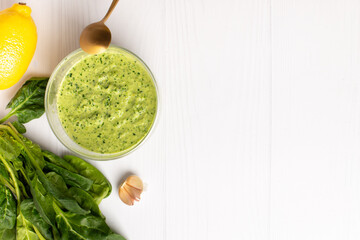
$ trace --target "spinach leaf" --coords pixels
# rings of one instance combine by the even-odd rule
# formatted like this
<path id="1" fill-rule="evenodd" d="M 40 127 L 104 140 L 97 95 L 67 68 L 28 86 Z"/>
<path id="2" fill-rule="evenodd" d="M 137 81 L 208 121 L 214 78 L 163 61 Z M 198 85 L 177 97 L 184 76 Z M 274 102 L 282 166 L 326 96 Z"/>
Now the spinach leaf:
<path id="1" fill-rule="evenodd" d="M 26 129 L 24 125 L 18 121 L 14 121 L 13 123 L 12 121 L 12 124 L 18 132 L 22 134 L 25 133 L 26 133 Z"/>
<path id="2" fill-rule="evenodd" d="M 67 195 L 67 188 L 62 177 L 53 172 L 51 172 L 51 174 L 46 176 L 46 175 L 38 170 L 37 169 L 37 174 L 40 180 L 47 192 L 49 192 L 53 198 L 57 200 L 64 208 L 77 214 L 79 214 L 84 215 L 89 213 L 89 211 L 82 209 L 79 205 L 76 200 L 71 197 Z"/>
<path id="3" fill-rule="evenodd" d="M 0 151 L 2 156 L 9 161 L 10 160 L 16 159 L 20 154 L 23 149 L 23 146 L 16 141 L 11 135 L 4 131 L 0 131 Z"/>
<path id="4" fill-rule="evenodd" d="M 7 240 L 16 240 L 16 229 L 15 227 L 11 229 L 0 229 L 0 239 Z"/>
<path id="5" fill-rule="evenodd" d="M 44 221 L 44 220 L 40 215 L 35 206 L 34 202 L 30 199 L 23 200 L 20 206 L 20 210 L 22 213 L 25 219 L 31 223 L 36 228 L 35 233 L 37 229 L 46 239 L 51 240 L 53 239 L 51 230 L 51 226 Z"/>
<path id="6" fill-rule="evenodd" d="M 0 176 L 0 185 L 3 185 L 7 188 L 15 195 L 16 195 L 16 193 L 15 189 L 10 182 L 1 175 Z"/>
<path id="7" fill-rule="evenodd" d="M 14 198 L 10 190 L 3 185 L 0 185 L 0 229 L 11 229 L 15 226 L 16 214 L 16 203 Z"/>
<path id="8" fill-rule="evenodd" d="M 69 194 L 71 194 L 83 209 L 88 210 L 90 210 L 94 215 L 99 216 L 104 218 L 97 204 L 90 194 L 85 191 L 81 189 L 76 187 L 73 187 L 69 189 Z"/>
<path id="9" fill-rule="evenodd" d="M 21 191 L 22 196 L 23 194 L 24 199 L 25 199 L 30 197 L 25 186 L 22 181 L 21 182 L 18 178 L 17 180 L 18 186 Z"/>
<path id="10" fill-rule="evenodd" d="M 5 167 L 0 160 L 0 184 L 4 185 L 11 190 L 11 191 L 15 196 L 16 194 L 16 192 L 14 187 L 12 183 L 11 182 L 11 178 L 10 180 L 9 175 Z"/>
<path id="11" fill-rule="evenodd" d="M 0 160 L 0 184 L 4 185 L 11 190 L 11 191 L 15 196 L 16 194 L 16 192 L 14 187 L 10 180 L 9 175 L 5 167 Z"/>
<path id="12" fill-rule="evenodd" d="M 52 229 L 54 240 L 61 240 L 61 237 L 59 231 L 56 227 L 53 227 Z"/>
<path id="13" fill-rule="evenodd" d="M 11 108 L 11 111 L 4 117 L 0 121 L 2 123 L 15 114 L 17 116 L 19 123 L 27 123 L 33 119 L 38 118 L 44 113 L 44 98 L 47 82 L 49 78 L 31 78 L 25 82 L 25 83 L 11 100 L 7 106 L 7 108 Z"/>
<path id="14" fill-rule="evenodd" d="M 45 163 L 40 146 L 34 143 L 17 132 L 15 128 L 9 123 L 9 126 L 4 125 L 0 125 L 0 150 L 4 155 L 5 159 L 11 160 L 16 159 L 21 154 L 26 158 L 33 164 L 35 168 L 39 168 L 42 169 L 45 165 Z"/>
<path id="15" fill-rule="evenodd" d="M 35 232 L 40 240 L 47 240 L 45 238 L 37 228 L 33 225 L 33 228 Z"/>
<path id="16" fill-rule="evenodd" d="M 36 234 L 32 225 L 29 221 L 26 220 L 21 211 L 20 211 L 17 218 L 16 227 L 16 239 L 19 240 L 39 240 L 39 238 L 37 234 Z"/>
<path id="17" fill-rule="evenodd" d="M 19 203 L 21 196 L 20 189 L 18 184 L 17 173 L 13 168 L 12 164 L 5 159 L 1 154 L 1 151 L 0 153 L 0 160 L 11 177 L 11 178 L 10 182 L 4 182 L 6 186 L 7 184 L 5 183 L 8 183 L 10 189 L 15 192 L 16 199 L 18 200 L 18 204 Z M 3 180 L 6 181 L 5 177 Z"/>
<path id="18" fill-rule="evenodd" d="M 36 175 L 31 181 L 30 187 L 31 193 L 33 197 L 34 204 L 40 215 L 46 222 L 47 223 L 53 226 L 54 226 L 56 213 L 55 212 L 52 206 L 53 199 L 50 195 L 46 190 L 42 184 L 38 179 Z"/>
<path id="19" fill-rule="evenodd" d="M 59 190 L 65 193 L 66 191 L 67 193 L 68 189 L 64 180 L 61 176 L 54 172 L 50 172 L 46 174 L 47 179 Z"/>
<path id="20" fill-rule="evenodd" d="M 66 169 L 72 172 L 77 172 L 77 170 L 70 164 L 66 161 L 60 157 L 56 155 L 49 151 L 45 150 L 42 151 L 42 152 L 44 156 L 46 161 L 50 162 L 58 166 Z"/>
<path id="21" fill-rule="evenodd" d="M 21 194 L 23 195 L 23 199 L 31 198 L 30 197 L 30 196 L 27 191 L 29 189 L 27 188 L 26 188 L 22 181 L 18 180 L 18 184 L 20 191 L 21 189 Z"/>
<path id="22" fill-rule="evenodd" d="M 69 212 L 64 212 L 54 203 L 54 209 L 57 214 L 56 219 L 57 226 L 61 233 L 61 239 L 64 240 L 84 240 L 82 239 L 93 240 L 105 239 L 111 232 L 109 228 L 106 224 L 103 218 L 90 215 L 79 215 Z"/>
<path id="23" fill-rule="evenodd" d="M 93 182 L 92 186 L 89 191 L 90 195 L 92 195 L 95 200 L 95 201 L 98 205 L 104 197 L 105 198 L 110 195 L 112 188 L 110 183 L 100 171 L 92 165 L 82 159 L 79 158 L 74 156 L 68 155 L 67 155 L 62 158 L 65 160 L 74 167 L 77 171 L 77 173 L 92 180 L 93 180 Z"/>
<path id="24" fill-rule="evenodd" d="M 43 155 L 42 156 L 42 151 L 39 145 L 34 143 L 30 140 L 19 134 L 20 135 L 18 135 L 21 141 L 21 143 L 24 147 L 22 154 L 26 160 L 27 159 L 32 165 L 34 165 L 35 170 L 38 166 L 38 168 L 43 169 L 45 165 L 45 161 Z M 30 153 L 30 157 L 29 155 Z"/>
<path id="25" fill-rule="evenodd" d="M 90 189 L 93 183 L 93 181 L 83 176 L 69 171 L 52 163 L 46 162 L 46 168 L 50 169 L 50 170 L 55 172 L 61 176 L 67 184 L 71 186 L 78 187 L 85 190 L 86 191 Z"/>
<path id="26" fill-rule="evenodd" d="M 9 179 L 9 175 L 4 165 L 2 165 L 4 164 L 0 162 L 0 174 L 4 179 L 8 181 Z"/>

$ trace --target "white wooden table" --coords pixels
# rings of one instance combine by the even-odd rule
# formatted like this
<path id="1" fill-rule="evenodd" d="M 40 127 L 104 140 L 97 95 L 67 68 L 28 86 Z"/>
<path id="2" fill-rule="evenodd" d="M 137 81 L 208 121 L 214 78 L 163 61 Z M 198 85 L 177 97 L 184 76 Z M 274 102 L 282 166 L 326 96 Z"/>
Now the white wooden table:
<path id="1" fill-rule="evenodd" d="M 107 23 L 113 34 L 113 43 L 131 50 L 145 60 L 157 78 L 161 95 L 161 113 L 158 126 L 148 142 L 134 153 L 117 161 L 93 162 L 110 180 L 114 189 L 110 197 L 103 201 L 101 208 L 112 228 L 132 240 L 322 240 L 360 240 L 360 0 L 121 0 Z M 78 41 L 81 30 L 88 24 L 102 18 L 111 0 L 28 0 L 38 31 L 38 43 L 35 56 L 23 80 L 31 76 L 49 75 L 60 60 L 79 46 Z M 117 190 L 121 178 L 129 173 L 136 173 L 148 184 L 141 203 L 129 208 L 118 199 Z M 28 131 L 26 135 L 44 148 L 61 155 L 68 152 L 54 136 L 44 116 L 26 125 Z M 0 93 L 0 116 L 5 114 L 4 107 L 22 83 Z M 0 10 L 9 7 L 17 1 L 0 0 Z"/>

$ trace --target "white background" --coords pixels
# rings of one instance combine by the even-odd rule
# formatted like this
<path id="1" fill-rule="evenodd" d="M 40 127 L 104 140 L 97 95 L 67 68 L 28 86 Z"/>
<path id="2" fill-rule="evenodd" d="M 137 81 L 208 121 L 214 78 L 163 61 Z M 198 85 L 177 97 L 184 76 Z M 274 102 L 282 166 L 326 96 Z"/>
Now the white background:
<path id="1" fill-rule="evenodd" d="M 360 240 L 360 0 L 121 0 L 107 23 L 113 34 L 113 43 L 135 52 L 150 66 L 158 81 L 161 97 L 161 112 L 158 125 L 150 139 L 137 151 L 122 159 L 106 162 L 93 162 L 110 180 L 114 189 L 110 197 L 103 201 L 101 208 L 111 228 L 132 240 L 233 240 Z M 38 43 L 34 58 L 23 80 L 31 76 L 48 76 L 60 60 L 79 47 L 78 39 L 81 31 L 87 24 L 101 19 L 110 4 L 110 0 L 28 0 L 38 31 Z M 117 190 L 122 178 L 130 173 L 138 174 L 148 185 L 141 202 L 133 207 L 126 206 L 118 199 Z M 54 136 L 44 116 L 26 125 L 28 131 L 26 135 L 44 148 L 61 155 L 68 152 Z M 22 83 L 0 92 L 0 116 L 5 114 L 4 107 Z M 0 10 L 9 7 L 17 1 L 0 0 Z"/>

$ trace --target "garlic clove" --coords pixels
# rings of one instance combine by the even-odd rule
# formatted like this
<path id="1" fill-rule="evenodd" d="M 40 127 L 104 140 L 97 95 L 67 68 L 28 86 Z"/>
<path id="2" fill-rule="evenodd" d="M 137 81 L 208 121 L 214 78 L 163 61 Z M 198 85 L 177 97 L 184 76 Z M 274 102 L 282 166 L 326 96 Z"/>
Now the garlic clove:
<path id="1" fill-rule="evenodd" d="M 123 186 L 124 188 L 134 200 L 138 201 L 140 200 L 140 196 L 142 192 L 142 190 L 135 188 L 134 188 L 131 186 L 127 184 L 126 184 Z"/>
<path id="2" fill-rule="evenodd" d="M 143 184 L 142 180 L 138 177 L 134 175 L 130 175 L 120 187 L 119 190 L 119 196 L 120 198 L 125 204 L 130 205 L 134 205 L 134 202 L 140 200 L 140 196 L 143 191 Z"/>
<path id="3" fill-rule="evenodd" d="M 127 205 L 131 205 L 130 206 L 134 205 L 134 200 L 129 194 L 127 191 L 121 188 L 119 188 L 119 196 L 122 201 L 123 202 Z"/>
<path id="4" fill-rule="evenodd" d="M 137 176 L 136 175 L 132 175 L 128 177 L 125 182 L 129 185 L 133 187 L 142 191 L 143 189 L 143 183 L 141 179 Z"/>

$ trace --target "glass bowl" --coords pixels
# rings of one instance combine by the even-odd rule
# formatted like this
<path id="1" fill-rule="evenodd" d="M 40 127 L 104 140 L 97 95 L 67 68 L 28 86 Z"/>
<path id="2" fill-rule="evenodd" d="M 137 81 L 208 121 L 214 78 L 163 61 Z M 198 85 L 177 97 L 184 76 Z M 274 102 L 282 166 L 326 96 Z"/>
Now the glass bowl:
<path id="1" fill-rule="evenodd" d="M 105 51 L 107 52 L 126 53 L 131 55 L 141 63 L 147 71 L 153 82 L 157 96 L 156 114 L 148 132 L 139 142 L 127 149 L 120 152 L 112 153 L 100 153 L 89 150 L 81 146 L 72 140 L 64 129 L 59 118 L 57 108 L 57 96 L 61 83 L 69 70 L 81 60 L 90 55 L 80 49 L 78 49 L 66 56 L 57 66 L 51 75 L 45 93 L 45 109 L 47 118 L 52 131 L 62 144 L 77 155 L 84 158 L 94 160 L 108 160 L 120 158 L 130 153 L 139 148 L 149 136 L 153 129 L 156 123 L 159 110 L 159 94 L 157 85 L 154 77 L 147 65 L 137 56 L 133 53 L 123 48 L 112 45 Z"/>

